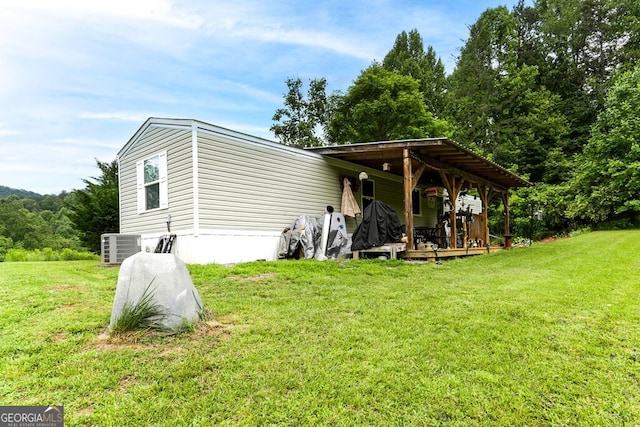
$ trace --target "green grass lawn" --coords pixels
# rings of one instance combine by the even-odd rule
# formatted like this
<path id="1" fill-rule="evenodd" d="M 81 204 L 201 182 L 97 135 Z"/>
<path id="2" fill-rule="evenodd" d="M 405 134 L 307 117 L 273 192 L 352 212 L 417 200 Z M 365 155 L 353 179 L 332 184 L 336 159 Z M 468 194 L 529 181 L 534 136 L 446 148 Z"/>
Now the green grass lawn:
<path id="1" fill-rule="evenodd" d="M 300 261 L 258 262 L 232 266 L 190 266 L 192 278 L 211 314 L 210 319 L 189 333 L 171 337 L 141 335 L 110 339 L 106 334 L 119 269 L 102 267 L 91 261 L 24 263 L 0 263 L 0 405 L 64 405 L 66 426 L 357 425 L 535 426 L 540 425 L 603 426 L 640 425 L 640 231 L 588 233 L 550 243 L 437 264 L 368 260 L 334 262 Z"/>

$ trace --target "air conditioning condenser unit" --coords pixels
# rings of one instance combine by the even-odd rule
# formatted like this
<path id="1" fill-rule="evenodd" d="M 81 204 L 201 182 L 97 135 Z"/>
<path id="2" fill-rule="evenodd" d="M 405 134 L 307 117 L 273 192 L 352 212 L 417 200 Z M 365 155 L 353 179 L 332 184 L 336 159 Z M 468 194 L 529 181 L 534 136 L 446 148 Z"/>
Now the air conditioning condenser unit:
<path id="1" fill-rule="evenodd" d="M 132 234 L 121 234 L 113 233 L 111 234 L 103 234 L 101 237 L 101 260 L 103 265 L 119 265 L 127 258 L 141 251 L 141 236 Z"/>

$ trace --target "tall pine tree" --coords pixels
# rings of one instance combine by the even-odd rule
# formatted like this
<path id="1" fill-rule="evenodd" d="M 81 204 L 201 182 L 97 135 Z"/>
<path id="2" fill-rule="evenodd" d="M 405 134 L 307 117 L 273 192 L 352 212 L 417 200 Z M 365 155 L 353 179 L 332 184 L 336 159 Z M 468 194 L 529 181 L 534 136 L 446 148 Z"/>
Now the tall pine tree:
<path id="1" fill-rule="evenodd" d="M 416 79 L 419 83 L 419 88 L 423 96 L 427 110 L 437 118 L 444 118 L 446 85 L 446 76 L 444 66 L 440 58 L 436 56 L 436 53 L 432 46 L 428 46 L 425 52 L 422 38 L 417 30 L 413 29 L 408 34 L 404 31 L 397 36 L 393 47 L 386 55 L 382 64 L 385 69 Z"/>
<path id="2" fill-rule="evenodd" d="M 70 210 L 69 217 L 80 232 L 80 239 L 87 248 L 94 252 L 99 253 L 101 249 L 100 236 L 105 233 L 115 233 L 119 231 L 119 202 L 118 169 L 116 159 L 109 163 L 96 160 L 97 165 L 101 172 L 101 176 L 84 179 L 85 188 L 81 190 L 74 190 L 66 200 Z"/>

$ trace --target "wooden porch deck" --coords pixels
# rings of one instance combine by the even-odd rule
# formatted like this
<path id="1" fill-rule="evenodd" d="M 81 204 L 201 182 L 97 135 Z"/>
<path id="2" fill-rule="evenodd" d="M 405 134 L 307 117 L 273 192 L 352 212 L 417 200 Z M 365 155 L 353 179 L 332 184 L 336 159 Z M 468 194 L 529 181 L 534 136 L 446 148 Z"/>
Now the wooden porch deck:
<path id="1" fill-rule="evenodd" d="M 406 243 L 388 243 L 382 246 L 353 252 L 353 259 L 363 258 L 367 256 L 386 256 L 391 259 L 403 258 L 409 260 L 423 260 L 435 262 L 443 259 L 461 257 L 480 255 L 497 252 L 505 248 L 500 246 L 482 247 L 475 247 L 451 249 L 437 249 L 439 250 L 428 249 L 406 250 Z"/>
<path id="2" fill-rule="evenodd" d="M 403 258 L 411 260 L 423 260 L 435 262 L 444 259 L 450 258 L 471 256 L 480 255 L 497 252 L 504 249 L 502 246 L 492 246 L 488 247 L 477 247 L 435 250 L 431 249 L 405 250 Z"/>

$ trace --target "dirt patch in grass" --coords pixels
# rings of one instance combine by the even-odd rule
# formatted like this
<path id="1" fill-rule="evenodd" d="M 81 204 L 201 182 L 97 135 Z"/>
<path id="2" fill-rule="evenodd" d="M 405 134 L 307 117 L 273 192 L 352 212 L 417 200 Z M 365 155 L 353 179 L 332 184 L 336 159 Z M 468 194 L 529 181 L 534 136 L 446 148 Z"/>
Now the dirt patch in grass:
<path id="1" fill-rule="evenodd" d="M 80 408 L 76 413 L 76 415 L 83 416 L 88 416 L 93 415 L 95 411 L 93 407 L 94 406 L 85 406 L 87 407 Z"/>
<path id="2" fill-rule="evenodd" d="M 121 392 L 125 392 L 131 385 L 131 384 L 135 383 L 136 379 L 135 377 L 131 375 L 127 375 L 120 379 L 119 385 L 119 389 Z"/>
<path id="3" fill-rule="evenodd" d="M 66 303 L 60 305 L 54 309 L 55 311 L 62 312 L 66 312 L 78 309 L 78 307 L 85 308 L 78 303 Z"/>
<path id="4" fill-rule="evenodd" d="M 61 291 L 59 292 L 68 291 L 86 291 L 87 287 L 84 285 L 73 285 L 69 284 L 59 283 L 60 284 L 55 284 L 50 287 L 49 289 L 53 291 Z"/>
<path id="5" fill-rule="evenodd" d="M 199 322 L 198 326 L 194 332 L 195 336 L 205 337 L 216 336 L 227 338 L 231 335 L 231 330 L 233 329 L 233 325 L 225 324 L 221 323 L 214 319 Z"/>
<path id="6" fill-rule="evenodd" d="M 95 347 L 99 350 L 129 349 L 136 350 L 157 350 L 163 355 L 178 354 L 188 351 L 179 345 L 167 345 L 166 339 L 168 335 L 160 332 L 149 330 L 135 331 L 123 334 L 112 336 L 106 330 L 99 335 L 95 343 Z M 190 330 L 174 335 L 170 336 L 185 339 L 190 342 L 199 341 L 213 337 L 220 341 L 226 340 L 230 338 L 235 325 L 222 321 L 230 319 L 216 319 L 208 315 L 204 320 L 200 321 Z"/>
<path id="7" fill-rule="evenodd" d="M 240 276 L 229 276 L 229 279 L 231 279 L 238 282 L 245 283 L 255 283 L 265 281 L 273 278 L 276 277 L 276 273 L 264 273 L 258 275 L 246 277 Z"/>

